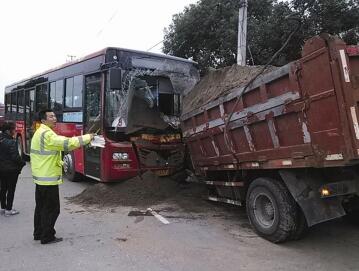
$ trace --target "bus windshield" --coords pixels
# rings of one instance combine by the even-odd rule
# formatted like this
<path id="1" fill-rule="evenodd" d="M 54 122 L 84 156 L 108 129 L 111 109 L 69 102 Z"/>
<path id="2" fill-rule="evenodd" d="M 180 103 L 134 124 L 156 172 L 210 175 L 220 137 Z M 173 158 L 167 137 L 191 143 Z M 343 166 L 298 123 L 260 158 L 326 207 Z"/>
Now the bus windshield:
<path id="1" fill-rule="evenodd" d="M 121 89 L 111 89 L 109 83 L 107 83 L 105 114 L 105 123 L 108 130 L 120 132 L 124 132 L 128 134 L 144 129 L 159 130 L 166 130 L 167 128 L 178 129 L 180 124 L 179 119 L 181 108 L 181 95 L 189 91 L 197 82 L 199 78 L 198 71 L 191 62 L 185 62 L 172 59 L 151 58 L 147 56 L 145 57 L 131 57 L 132 67 L 130 70 L 124 70 L 122 76 L 122 84 Z"/>

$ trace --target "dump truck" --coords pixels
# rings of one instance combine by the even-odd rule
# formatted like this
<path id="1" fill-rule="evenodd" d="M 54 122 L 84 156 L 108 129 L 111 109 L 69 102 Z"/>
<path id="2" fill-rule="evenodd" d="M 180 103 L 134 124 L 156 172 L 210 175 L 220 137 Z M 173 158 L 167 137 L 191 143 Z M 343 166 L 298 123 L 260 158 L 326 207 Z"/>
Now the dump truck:
<path id="1" fill-rule="evenodd" d="M 238 205 L 245 205 L 249 220 L 255 232 L 260 236 L 275 243 L 301 238 L 310 226 L 343 216 L 357 222 L 359 214 L 359 123 L 359 45 L 349 46 L 337 37 L 326 34 L 321 34 L 306 41 L 302 49 L 301 58 L 281 67 L 231 67 L 210 72 L 190 91 L 183 98 L 183 112 L 181 116 L 183 138 L 186 143 L 194 173 L 203 177 L 209 188 L 208 199 Z"/>

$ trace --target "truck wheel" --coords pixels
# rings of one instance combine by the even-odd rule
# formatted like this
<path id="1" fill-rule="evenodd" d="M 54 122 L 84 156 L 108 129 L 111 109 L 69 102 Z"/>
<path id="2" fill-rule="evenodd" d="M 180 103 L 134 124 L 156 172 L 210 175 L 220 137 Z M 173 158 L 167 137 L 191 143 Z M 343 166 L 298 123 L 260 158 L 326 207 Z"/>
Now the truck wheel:
<path id="1" fill-rule="evenodd" d="M 279 243 L 290 239 L 293 232 L 296 228 L 297 218 L 297 208 L 296 203 L 283 183 L 274 179 L 266 178 L 258 178 L 251 183 L 247 192 L 246 207 L 248 217 L 252 226 L 258 235 L 274 243 Z"/>
<path id="2" fill-rule="evenodd" d="M 72 153 L 65 153 L 63 157 L 63 171 L 64 177 L 68 180 L 72 182 L 76 182 L 81 180 L 81 176 L 75 171 L 75 161 Z"/>

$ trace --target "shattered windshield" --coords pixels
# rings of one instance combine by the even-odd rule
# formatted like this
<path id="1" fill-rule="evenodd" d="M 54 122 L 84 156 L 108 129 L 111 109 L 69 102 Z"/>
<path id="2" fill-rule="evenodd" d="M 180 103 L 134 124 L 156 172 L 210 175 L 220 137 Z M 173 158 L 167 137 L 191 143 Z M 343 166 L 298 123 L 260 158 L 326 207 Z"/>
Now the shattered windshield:
<path id="1" fill-rule="evenodd" d="M 196 83 L 199 77 L 197 70 L 192 63 L 188 63 L 171 59 L 166 59 L 143 57 L 132 57 L 132 69 L 122 71 L 122 84 L 121 89 L 111 89 L 107 79 L 106 105 L 106 118 L 107 128 L 113 131 L 131 133 L 146 128 L 151 128 L 157 130 L 163 130 L 171 127 L 178 130 L 180 124 L 179 119 L 181 108 L 181 95 L 189 91 Z"/>

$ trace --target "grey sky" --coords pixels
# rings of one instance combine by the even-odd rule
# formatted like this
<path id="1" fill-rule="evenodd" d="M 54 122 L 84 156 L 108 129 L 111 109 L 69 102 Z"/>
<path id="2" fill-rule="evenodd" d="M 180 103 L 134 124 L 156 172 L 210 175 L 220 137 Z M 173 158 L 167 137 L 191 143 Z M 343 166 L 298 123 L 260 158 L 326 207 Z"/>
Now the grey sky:
<path id="1" fill-rule="evenodd" d="M 3 102 L 3 93 L 5 86 L 62 64 L 68 60 L 68 55 L 74 55 L 80 57 L 109 46 L 113 46 L 141 50 L 146 50 L 159 42 L 163 39 L 163 29 L 171 23 L 173 15 L 183 11 L 184 7 L 197 2 L 197 0 L 154 0 L 150 1 L 140 0 L 125 1 L 121 0 L 104 0 L 100 1 L 86 0 L 13 0 L 0 2 L 0 35 L 1 39 L 0 62 L 0 102 Z M 153 52 L 160 52 L 161 44 L 151 50 Z"/>

